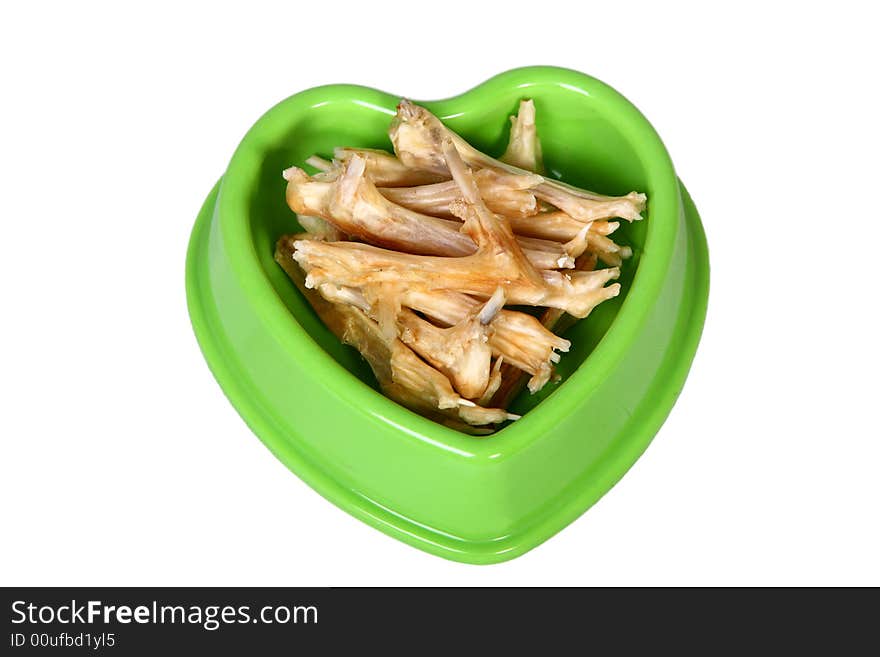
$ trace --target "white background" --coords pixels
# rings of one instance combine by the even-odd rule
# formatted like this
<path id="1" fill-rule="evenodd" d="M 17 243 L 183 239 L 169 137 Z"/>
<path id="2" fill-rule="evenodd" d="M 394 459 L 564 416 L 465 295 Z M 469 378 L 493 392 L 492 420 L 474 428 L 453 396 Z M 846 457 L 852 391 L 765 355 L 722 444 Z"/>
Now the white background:
<path id="1" fill-rule="evenodd" d="M 878 71 L 877 22 L 855 3 L 734 4 L 731 9 L 670 3 L 391 3 L 243 3 L 234 11 L 185 3 L 4 3 L 0 14 L 1 318 L 0 584 L 186 585 L 880 584 L 878 337 Z M 292 93 L 324 83 L 355 82 L 422 99 L 454 95 L 505 69 L 527 64 L 555 64 L 582 70 L 614 85 L 641 109 L 662 135 L 702 214 L 711 249 L 712 288 L 704 338 L 682 397 L 649 450 L 618 486 L 577 522 L 534 551 L 510 563 L 484 568 L 451 563 L 410 548 L 356 521 L 317 495 L 275 460 L 239 419 L 208 372 L 189 326 L 183 285 L 185 247 L 197 210 L 247 128 L 272 104 Z"/>

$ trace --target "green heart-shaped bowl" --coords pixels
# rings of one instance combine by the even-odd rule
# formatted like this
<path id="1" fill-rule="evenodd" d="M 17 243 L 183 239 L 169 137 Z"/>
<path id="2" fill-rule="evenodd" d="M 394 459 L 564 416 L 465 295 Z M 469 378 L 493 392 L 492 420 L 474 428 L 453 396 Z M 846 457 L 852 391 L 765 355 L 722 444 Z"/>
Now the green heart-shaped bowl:
<path id="1" fill-rule="evenodd" d="M 473 144 L 492 155 L 504 151 L 508 120 L 522 97 L 533 98 L 548 174 L 608 195 L 644 191 L 649 199 L 645 221 L 621 227 L 617 241 L 631 245 L 635 255 L 623 265 L 621 296 L 602 305 L 566 333 L 573 346 L 557 368 L 563 381 L 530 398 L 526 392 L 513 406 L 525 416 L 489 437 L 471 437 L 426 420 L 380 395 L 367 364 L 326 329 L 272 257 L 278 236 L 300 230 L 287 204 L 281 170 L 315 153 L 330 155 L 336 145 L 391 148 L 386 131 L 400 97 L 360 86 L 330 85 L 297 93 L 268 111 L 243 138 L 219 184 L 210 193 L 194 226 L 187 258 L 187 295 L 192 324 L 206 360 L 226 394 L 250 427 L 284 464 L 330 501 L 373 526 L 416 547 L 447 558 L 474 563 L 500 562 L 527 552 L 574 520 L 612 487 L 642 453 L 667 416 L 685 380 L 703 327 L 708 293 L 708 250 L 697 212 L 677 178 L 669 156 L 654 129 L 633 105 L 607 85 L 573 70 L 533 66 L 507 72 L 454 99 L 422 103 Z"/>

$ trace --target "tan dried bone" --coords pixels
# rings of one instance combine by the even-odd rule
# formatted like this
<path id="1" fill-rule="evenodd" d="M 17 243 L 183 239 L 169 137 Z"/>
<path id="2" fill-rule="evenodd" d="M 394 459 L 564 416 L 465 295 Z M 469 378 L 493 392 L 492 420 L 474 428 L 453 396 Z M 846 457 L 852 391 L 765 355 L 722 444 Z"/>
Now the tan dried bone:
<path id="1" fill-rule="evenodd" d="M 397 338 L 389 339 L 383 335 L 378 325 L 361 310 L 351 305 L 329 302 L 314 290 L 307 288 L 301 271 L 292 258 L 291 239 L 282 238 L 277 245 L 275 258 L 301 291 L 327 327 L 343 342 L 356 348 L 368 362 L 383 392 L 392 399 L 413 410 L 433 419 L 441 420 L 461 430 L 464 425 L 489 425 L 519 418 L 501 409 L 482 407 L 456 393 L 446 377 L 421 359 Z"/>
<path id="2" fill-rule="evenodd" d="M 493 321 L 504 304 L 503 290 L 499 287 L 485 304 L 462 321 L 448 328 L 441 328 L 423 319 L 411 310 L 404 308 L 397 316 L 400 340 L 406 344 L 448 378 L 457 392 L 467 399 L 478 399 L 485 395 L 490 382 L 492 349 L 489 340 L 494 330 Z"/>
<path id="3" fill-rule="evenodd" d="M 609 238 L 600 234 L 589 233 L 587 237 L 588 244 L 587 249 L 599 257 L 597 258 L 607 265 L 618 267 L 622 264 L 623 260 L 630 258 L 632 255 L 632 250 L 630 246 L 619 245 Z"/>
<path id="4" fill-rule="evenodd" d="M 307 272 L 306 284 L 311 288 L 326 283 L 358 288 L 378 283 L 396 283 L 406 286 L 419 285 L 429 289 L 455 290 L 482 297 L 489 297 L 499 285 L 503 287 L 509 303 L 516 304 L 557 307 L 583 319 L 598 303 L 619 293 L 619 284 L 604 287 L 607 282 L 619 275 L 618 268 L 568 274 L 550 270 L 537 271 L 526 258 L 506 221 L 490 212 L 482 202 L 471 172 L 464 164 L 450 141 L 444 146 L 454 176 L 462 188 L 464 199 L 455 203 L 453 209 L 464 221 L 463 231 L 469 234 L 479 246 L 476 254 L 457 258 L 448 258 L 406 254 L 357 243 L 327 243 L 304 240 L 296 243 L 294 257 Z"/>
<path id="5" fill-rule="evenodd" d="M 307 174 L 297 167 L 291 167 L 284 172 L 287 183 L 286 197 L 289 207 L 299 215 L 322 217 L 342 232 L 379 246 L 424 255 L 464 256 L 474 253 L 477 247 L 472 238 L 460 231 L 462 225 L 459 221 L 423 215 L 398 205 L 383 197 L 366 174 L 366 162 L 362 157 L 354 156 L 337 171 L 334 179 L 318 179 Z M 549 240 L 536 241 L 532 237 L 525 246 L 528 256 L 538 269 L 572 268 L 578 252 L 567 252 L 564 246 Z"/>
<path id="6" fill-rule="evenodd" d="M 334 151 L 334 159 L 337 165 L 344 163 L 355 157 L 362 157 L 366 162 L 366 172 L 377 187 L 406 187 L 431 184 L 446 181 L 450 179 L 449 173 L 437 173 L 415 169 L 405 165 L 391 153 L 377 149 L 337 147 Z"/>
<path id="7" fill-rule="evenodd" d="M 572 243 L 565 247 L 566 252 L 576 258 L 581 253 L 574 245 L 586 225 L 561 212 L 543 212 L 529 218 L 508 218 L 521 246 L 528 244 L 527 237 L 533 237 L 546 241 L 561 241 L 568 240 Z M 619 222 L 602 220 L 590 223 L 588 231 L 585 235 L 586 241 L 586 250 L 595 253 L 604 264 L 612 266 L 620 266 L 624 260 L 632 256 L 631 247 L 617 244 L 607 236 L 618 230 Z"/>
<path id="8" fill-rule="evenodd" d="M 504 366 L 504 357 L 498 357 L 495 360 L 490 373 L 489 381 L 483 394 L 477 401 L 477 404 L 481 406 L 487 406 L 494 397 L 502 384 L 502 369 Z"/>
<path id="9" fill-rule="evenodd" d="M 504 154 L 500 157 L 500 161 L 530 172 L 543 173 L 543 162 L 541 144 L 538 138 L 535 120 L 535 106 L 532 99 L 520 100 L 517 116 L 510 116 L 511 125 L 509 142 Z"/>
<path id="10" fill-rule="evenodd" d="M 448 170 L 443 152 L 443 142 L 450 138 L 466 163 L 475 168 L 488 168 L 519 175 L 535 175 L 522 169 L 495 159 L 479 151 L 446 126 L 429 111 L 406 100 L 402 100 L 398 106 L 398 111 L 388 132 L 400 163 L 413 168 L 445 176 Z M 640 219 L 646 202 L 646 195 L 634 192 L 621 197 L 610 197 L 574 187 L 558 181 L 545 178 L 543 182 L 532 189 L 536 197 L 550 203 L 582 222 L 619 217 L 630 221 Z"/>
<path id="11" fill-rule="evenodd" d="M 481 399 L 481 403 L 506 408 L 510 405 L 522 389 L 527 386 L 532 393 L 536 392 L 532 383 L 523 373 L 506 364 L 501 367 L 500 375 L 501 381 L 494 395 L 487 399 Z M 562 333 L 568 326 L 562 327 L 562 320 L 567 316 L 563 311 L 556 308 L 547 308 L 541 317 L 540 324 L 549 333 L 559 328 Z M 594 269 L 597 263 L 597 256 L 593 253 L 585 253 L 577 259 L 575 269 L 581 271 L 590 271 Z"/>
<path id="12" fill-rule="evenodd" d="M 297 167 L 292 167 L 283 172 L 287 181 L 286 197 L 288 205 L 297 215 L 317 216 L 332 224 L 343 233 L 355 236 L 378 245 L 419 253 L 462 255 L 474 252 L 473 240 L 460 233 L 452 222 L 411 212 L 385 200 L 365 175 L 366 160 L 357 155 L 337 169 L 334 179 L 318 179 L 307 174 Z"/>
<path id="13" fill-rule="evenodd" d="M 573 218 L 563 211 L 542 212 L 530 217 L 507 216 L 512 228 L 518 236 L 526 236 L 561 242 L 568 241 L 578 234 L 584 228 L 584 223 Z M 590 231 L 600 234 L 609 234 L 619 227 L 619 222 L 598 220 L 591 223 Z"/>
<path id="14" fill-rule="evenodd" d="M 478 186 L 486 204 L 492 211 L 510 217 L 526 218 L 536 214 L 539 209 L 536 198 L 528 189 L 543 181 L 539 176 L 516 176 L 488 169 L 482 169 L 475 173 Z M 418 212 L 438 216 L 451 216 L 449 205 L 460 196 L 460 190 L 453 180 L 439 183 L 414 187 L 384 187 L 379 189 L 382 195 L 397 204 Z"/>

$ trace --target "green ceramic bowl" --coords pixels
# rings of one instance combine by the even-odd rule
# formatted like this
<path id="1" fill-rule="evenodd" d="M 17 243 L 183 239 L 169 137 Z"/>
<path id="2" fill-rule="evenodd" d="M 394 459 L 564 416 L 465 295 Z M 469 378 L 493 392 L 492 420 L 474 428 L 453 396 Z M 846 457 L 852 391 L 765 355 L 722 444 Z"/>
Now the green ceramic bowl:
<path id="1" fill-rule="evenodd" d="M 367 364 L 326 329 L 272 257 L 277 237 L 300 229 L 286 203 L 282 169 L 315 153 L 329 155 L 336 145 L 391 148 L 386 132 L 399 96 L 357 86 L 331 85 L 297 93 L 268 111 L 243 138 L 219 184 L 210 193 L 194 226 L 187 258 L 187 295 L 192 324 L 206 359 L 225 393 L 254 432 L 285 465 L 331 502 L 385 533 L 438 556 L 473 563 L 493 563 L 513 558 L 538 545 L 578 517 L 613 486 L 642 453 L 667 416 L 685 380 L 703 326 L 708 294 L 707 246 L 699 218 L 658 135 L 640 112 L 616 91 L 591 77 L 564 68 L 534 67 L 508 71 L 455 98 L 423 104 L 478 147 L 493 155 L 503 152 L 510 116 L 522 97 L 534 98 L 548 174 L 605 194 L 646 191 L 649 201 L 645 220 L 622 228 L 616 236 L 635 250 L 622 272 L 623 293 L 567 332 L 574 348 L 560 361 L 561 382 L 530 398 L 526 392 L 514 405 L 525 417 L 486 438 L 467 436 L 424 419 L 380 395 Z"/>

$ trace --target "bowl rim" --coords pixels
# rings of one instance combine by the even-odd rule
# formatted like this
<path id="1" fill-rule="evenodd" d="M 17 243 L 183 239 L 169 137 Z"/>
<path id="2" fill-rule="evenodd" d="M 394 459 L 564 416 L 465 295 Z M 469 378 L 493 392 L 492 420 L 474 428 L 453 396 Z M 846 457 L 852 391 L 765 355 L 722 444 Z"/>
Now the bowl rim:
<path id="1" fill-rule="evenodd" d="M 275 131 L 289 124 L 288 114 L 328 103 L 354 103 L 393 115 L 392 108 L 401 96 L 358 85 L 338 84 L 314 87 L 285 98 L 270 109 L 250 128 L 234 152 L 221 183 L 217 199 L 217 218 L 231 269 L 260 320 L 274 338 L 315 377 L 333 381 L 336 393 L 360 412 L 402 430 L 407 439 L 417 439 L 455 456 L 497 463 L 529 446 L 535 437 L 551 429 L 556 417 L 570 413 L 606 379 L 642 332 L 665 279 L 673 253 L 682 207 L 676 174 L 668 153 L 654 128 L 634 105 L 610 86 L 582 72 L 551 66 L 532 66 L 505 71 L 459 95 L 436 101 L 419 101 L 444 120 L 462 112 L 461 108 L 480 103 L 477 98 L 498 89 L 507 93 L 512 86 L 526 90 L 532 86 L 556 85 L 596 100 L 595 111 L 617 127 L 632 147 L 646 174 L 648 196 L 646 240 L 630 288 L 613 321 L 594 349 L 556 390 L 521 419 L 486 437 L 473 437 L 427 419 L 390 400 L 351 374 L 312 338 L 285 305 L 262 266 L 251 234 L 248 202 L 262 163 L 259 156 Z"/>

